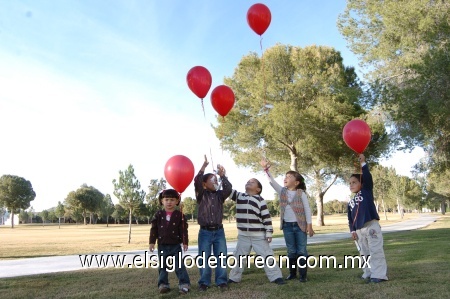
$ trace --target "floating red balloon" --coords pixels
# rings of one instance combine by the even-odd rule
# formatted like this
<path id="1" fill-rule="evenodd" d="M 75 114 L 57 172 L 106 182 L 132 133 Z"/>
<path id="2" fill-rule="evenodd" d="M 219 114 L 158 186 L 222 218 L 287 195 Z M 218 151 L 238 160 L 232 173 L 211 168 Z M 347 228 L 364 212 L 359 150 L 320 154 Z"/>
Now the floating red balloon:
<path id="1" fill-rule="evenodd" d="M 371 132 L 369 127 L 365 121 L 359 119 L 355 119 L 350 121 L 344 126 L 343 131 L 343 138 L 348 147 L 355 151 L 355 152 L 359 154 L 363 153 L 366 148 L 370 142 L 371 138 Z"/>
<path id="2" fill-rule="evenodd" d="M 266 31 L 269 26 L 271 22 L 271 13 L 269 9 L 266 5 L 259 3 L 252 5 L 249 9 L 247 13 L 247 21 L 252 30 L 259 35 L 261 35 Z"/>
<path id="3" fill-rule="evenodd" d="M 234 93 L 231 88 L 225 85 L 220 85 L 213 89 L 213 90 L 211 94 L 211 103 L 213 107 L 219 115 L 224 116 L 222 117 L 226 116 L 233 107 L 235 102 L 235 98 Z"/>
<path id="4" fill-rule="evenodd" d="M 177 155 L 172 157 L 166 162 L 164 170 L 164 174 L 167 181 L 177 192 L 182 193 L 189 185 L 191 183 L 194 176 L 194 166 L 190 159 L 182 155 Z"/>
<path id="5" fill-rule="evenodd" d="M 186 78 L 188 86 L 193 93 L 198 97 L 202 99 L 206 96 L 211 86 L 212 82 L 212 77 L 209 71 L 205 67 L 201 66 L 196 66 L 191 68 L 187 74 Z"/>

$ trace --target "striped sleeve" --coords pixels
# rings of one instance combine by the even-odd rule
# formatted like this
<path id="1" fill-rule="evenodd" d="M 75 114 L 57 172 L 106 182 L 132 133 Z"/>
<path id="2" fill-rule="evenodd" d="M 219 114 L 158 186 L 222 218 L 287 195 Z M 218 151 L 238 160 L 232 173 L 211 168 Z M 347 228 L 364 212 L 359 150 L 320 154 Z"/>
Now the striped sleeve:
<path id="1" fill-rule="evenodd" d="M 260 205 L 260 210 L 262 222 L 265 228 L 266 234 L 266 238 L 272 237 L 273 231 L 272 221 L 271 218 L 267 205 L 266 201 L 261 197 L 260 196 L 261 200 L 259 203 Z"/>

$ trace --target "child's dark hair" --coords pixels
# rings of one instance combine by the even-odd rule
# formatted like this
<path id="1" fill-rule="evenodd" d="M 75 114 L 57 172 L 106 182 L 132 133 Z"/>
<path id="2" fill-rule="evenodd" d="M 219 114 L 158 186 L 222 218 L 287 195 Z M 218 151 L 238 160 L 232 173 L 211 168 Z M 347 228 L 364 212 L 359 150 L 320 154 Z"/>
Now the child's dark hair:
<path id="1" fill-rule="evenodd" d="M 263 190 L 262 185 L 259 181 L 260 180 L 254 179 L 257 183 L 258 187 L 259 189 L 260 187 L 260 191 L 256 194 L 260 195 L 262 192 L 262 188 Z"/>
<path id="2" fill-rule="evenodd" d="M 350 178 L 353 177 L 355 177 L 362 185 L 363 183 L 363 179 L 362 174 L 357 174 L 355 173 L 351 175 Z"/>
<path id="3" fill-rule="evenodd" d="M 164 198 L 175 198 L 179 200 L 180 200 L 180 195 L 176 190 L 172 189 L 165 189 L 167 190 L 163 190 L 160 192 L 158 197 L 160 205 L 164 204 L 162 202 L 163 197 Z M 176 205 L 179 205 L 179 201 L 178 204 Z"/>
<path id="4" fill-rule="evenodd" d="M 306 186 L 305 181 L 302 175 L 295 171 L 289 171 L 285 173 L 287 174 L 285 175 L 290 175 L 294 176 L 295 180 L 299 182 L 299 183 L 296 188 L 298 189 L 302 189 L 302 190 L 306 191 Z"/>
<path id="5" fill-rule="evenodd" d="M 208 174 L 204 174 L 202 178 L 203 183 L 206 183 L 211 176 L 215 176 L 214 175 L 213 173 L 206 173 Z"/>

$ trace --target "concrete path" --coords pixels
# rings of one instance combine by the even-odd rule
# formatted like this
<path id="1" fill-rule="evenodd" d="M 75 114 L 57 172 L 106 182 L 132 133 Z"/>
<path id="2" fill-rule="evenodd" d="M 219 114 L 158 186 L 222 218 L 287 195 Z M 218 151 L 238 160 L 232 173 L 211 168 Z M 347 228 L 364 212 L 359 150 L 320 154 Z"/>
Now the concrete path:
<path id="1" fill-rule="evenodd" d="M 92 268 L 96 269 L 100 268 L 113 267 L 133 268 L 142 267 L 150 261 L 157 258 L 157 251 L 152 253 L 142 250 L 137 251 L 101 253 L 94 255 L 77 255 L 42 257 L 0 261 L 0 278 L 14 277 L 21 276 L 50 273 L 79 270 Z M 438 217 L 424 214 L 417 218 L 389 225 L 383 226 L 382 229 L 383 233 L 413 230 L 427 226 L 436 221 Z M 318 234 L 308 239 L 308 244 L 315 244 L 344 239 L 350 239 L 350 234 L 347 232 L 341 233 Z M 286 246 L 283 238 L 273 238 L 271 245 L 272 248 L 282 248 Z M 188 251 L 184 254 L 193 257 L 197 256 L 198 246 L 190 246 Z M 227 242 L 228 252 L 232 254 L 236 245 L 236 241 L 232 242 Z M 90 261 L 90 266 L 87 265 Z"/>

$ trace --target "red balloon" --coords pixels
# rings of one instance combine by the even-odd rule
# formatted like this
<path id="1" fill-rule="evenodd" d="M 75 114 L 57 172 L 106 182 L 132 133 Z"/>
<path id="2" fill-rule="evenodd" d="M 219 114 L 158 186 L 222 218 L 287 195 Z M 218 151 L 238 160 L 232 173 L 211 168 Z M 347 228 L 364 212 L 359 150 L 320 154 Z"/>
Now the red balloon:
<path id="1" fill-rule="evenodd" d="M 202 99 L 206 96 L 211 86 L 212 82 L 212 77 L 209 71 L 205 67 L 201 66 L 196 66 L 191 68 L 187 74 L 186 78 L 188 86 L 193 93 L 198 97 Z"/>
<path id="2" fill-rule="evenodd" d="M 218 113 L 218 114 L 222 116 L 226 116 L 233 107 L 235 102 L 235 98 L 234 93 L 231 88 L 225 85 L 220 85 L 213 89 L 213 90 L 211 94 L 211 103 L 213 107 Z"/>
<path id="3" fill-rule="evenodd" d="M 260 35 L 261 35 L 266 31 L 269 26 L 271 22 L 271 13 L 269 9 L 266 5 L 259 3 L 252 5 L 249 9 L 247 13 L 247 21 L 252 30 L 256 33 Z"/>
<path id="4" fill-rule="evenodd" d="M 164 170 L 164 174 L 167 181 L 177 192 L 182 193 L 191 183 L 194 176 L 194 166 L 190 159 L 182 155 L 177 155 L 172 157 L 166 162 Z"/>
<path id="5" fill-rule="evenodd" d="M 355 119 L 350 121 L 344 126 L 343 131 L 343 138 L 348 147 L 355 151 L 355 152 L 359 154 L 363 153 L 366 148 L 370 142 L 371 138 L 371 132 L 369 127 L 365 121 L 359 119 Z"/>

